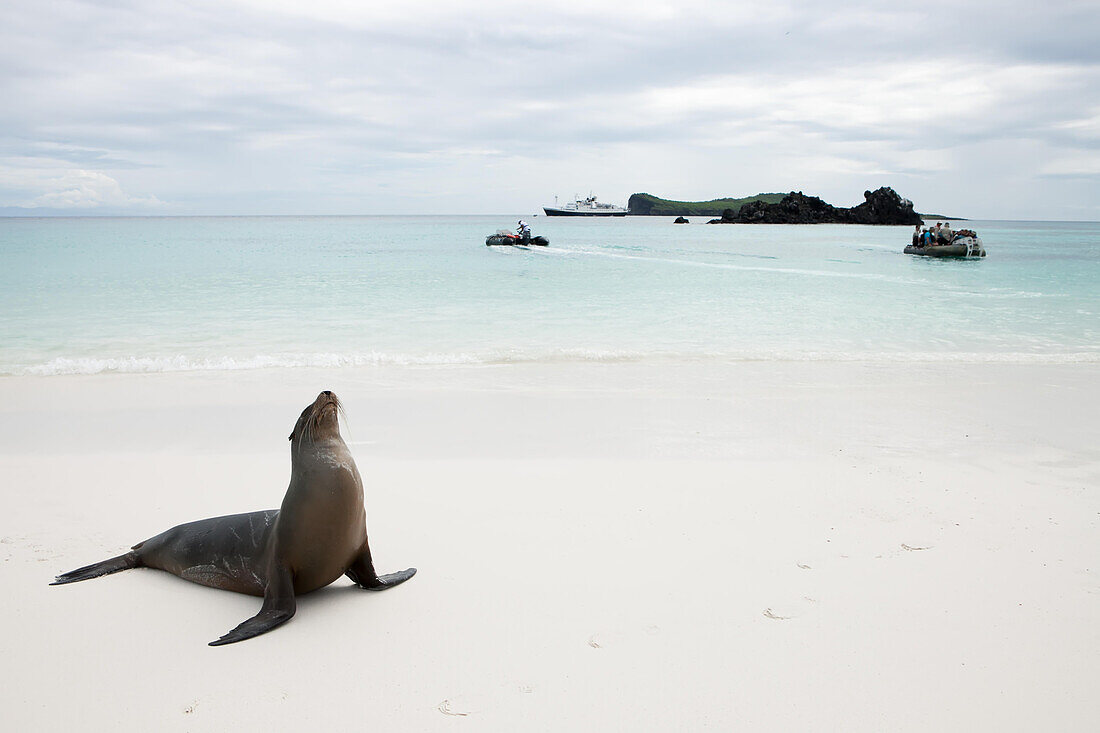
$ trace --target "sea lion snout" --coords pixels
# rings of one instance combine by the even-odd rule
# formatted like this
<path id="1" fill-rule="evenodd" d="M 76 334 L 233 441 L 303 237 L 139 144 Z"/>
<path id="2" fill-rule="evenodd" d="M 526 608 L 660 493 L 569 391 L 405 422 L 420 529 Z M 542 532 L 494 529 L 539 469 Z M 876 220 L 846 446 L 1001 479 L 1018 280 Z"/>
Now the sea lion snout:
<path id="1" fill-rule="evenodd" d="M 334 414 L 340 410 L 341 404 L 338 397 L 331 390 L 325 390 L 320 393 L 315 403 L 315 409 L 319 417 L 327 415 L 330 412 Z"/>
<path id="2" fill-rule="evenodd" d="M 296 436 L 305 435 L 310 442 L 314 439 L 314 430 L 321 429 L 338 430 L 338 420 L 337 416 L 343 409 L 339 399 L 332 390 L 324 390 L 303 410 L 289 438 L 292 442 Z"/>
<path id="3" fill-rule="evenodd" d="M 331 407 L 335 408 L 340 406 L 340 402 L 335 393 L 330 390 L 324 390 L 319 393 L 311 405 L 306 409 L 318 415 L 326 411 Z"/>

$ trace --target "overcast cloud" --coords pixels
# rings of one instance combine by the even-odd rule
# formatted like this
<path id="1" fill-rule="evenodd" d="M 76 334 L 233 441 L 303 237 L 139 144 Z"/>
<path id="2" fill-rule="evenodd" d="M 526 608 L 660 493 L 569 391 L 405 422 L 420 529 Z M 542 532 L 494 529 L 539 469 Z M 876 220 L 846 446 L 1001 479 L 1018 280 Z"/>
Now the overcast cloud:
<path id="1" fill-rule="evenodd" d="M 553 199 L 591 191 L 618 204 L 637 190 L 685 200 L 799 189 L 843 206 L 860 202 L 865 189 L 889 184 L 925 211 L 981 218 L 1100 219 L 1100 2 L 846 2 L 829 13 L 821 3 L 773 2 L 404 2 L 220 0 L 216 2 L 40 2 L 15 0 L 0 9 L 0 212 L 143 213 L 532 213 Z"/>

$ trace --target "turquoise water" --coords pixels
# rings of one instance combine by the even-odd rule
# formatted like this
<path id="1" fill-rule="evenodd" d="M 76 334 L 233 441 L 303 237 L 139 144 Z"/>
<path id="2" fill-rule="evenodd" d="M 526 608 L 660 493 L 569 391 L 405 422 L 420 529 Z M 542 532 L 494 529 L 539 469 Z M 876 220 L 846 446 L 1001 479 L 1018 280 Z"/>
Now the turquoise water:
<path id="1" fill-rule="evenodd" d="M 550 248 L 527 250 L 484 247 L 485 235 L 515 224 L 515 217 L 256 217 L 0 219 L 0 374 L 51 374 L 342 365 L 499 363 L 537 361 L 681 359 L 792 359 L 1100 361 L 1100 223 L 968 222 L 982 237 L 990 256 L 980 261 L 947 261 L 903 255 L 911 231 L 905 227 L 672 225 L 667 218 L 584 219 L 530 218 L 535 232 L 551 238 Z"/>

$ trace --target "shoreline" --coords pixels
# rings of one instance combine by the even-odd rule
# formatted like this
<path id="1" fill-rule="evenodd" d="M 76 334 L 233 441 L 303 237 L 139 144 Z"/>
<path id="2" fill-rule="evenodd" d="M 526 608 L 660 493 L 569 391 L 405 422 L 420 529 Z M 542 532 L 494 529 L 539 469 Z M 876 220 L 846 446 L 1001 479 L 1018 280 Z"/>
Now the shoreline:
<path id="1" fill-rule="evenodd" d="M 1100 364 L 1100 351 L 972 352 L 816 352 L 705 353 L 641 352 L 629 349 L 601 351 L 577 348 L 526 354 L 504 349 L 482 353 L 363 353 L 278 353 L 247 356 L 189 357 L 185 355 L 128 357 L 59 357 L 45 363 L 28 366 L 19 365 L 15 371 L 0 371 L 0 379 L 25 379 L 166 374 L 236 374 L 327 370 L 368 372 L 372 370 L 429 369 L 538 368 L 633 365 L 640 367 L 691 368 L 705 367 L 716 368 L 740 364 L 815 364 L 861 366 L 936 365 L 1033 365 Z"/>

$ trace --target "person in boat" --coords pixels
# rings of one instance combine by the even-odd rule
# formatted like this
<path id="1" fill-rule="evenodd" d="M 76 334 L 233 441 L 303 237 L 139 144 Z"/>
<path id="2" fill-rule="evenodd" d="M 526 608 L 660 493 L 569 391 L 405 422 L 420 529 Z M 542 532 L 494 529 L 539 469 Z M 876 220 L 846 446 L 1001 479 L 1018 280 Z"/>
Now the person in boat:
<path id="1" fill-rule="evenodd" d="M 923 247 L 932 246 L 933 240 L 933 235 L 931 229 L 924 229 L 921 235 L 921 242 L 920 246 Z"/>
<path id="2" fill-rule="evenodd" d="M 529 227 L 524 220 L 518 220 L 518 227 L 517 231 L 520 238 L 523 239 L 529 239 L 531 235 Z"/>
<path id="3" fill-rule="evenodd" d="M 941 236 L 944 242 L 948 244 L 952 243 L 955 236 L 955 232 L 953 232 L 950 226 L 949 222 L 945 222 L 941 230 Z"/>
<path id="4" fill-rule="evenodd" d="M 912 244 L 915 248 L 921 246 L 921 237 L 922 229 L 921 224 L 917 224 L 912 235 Z"/>

